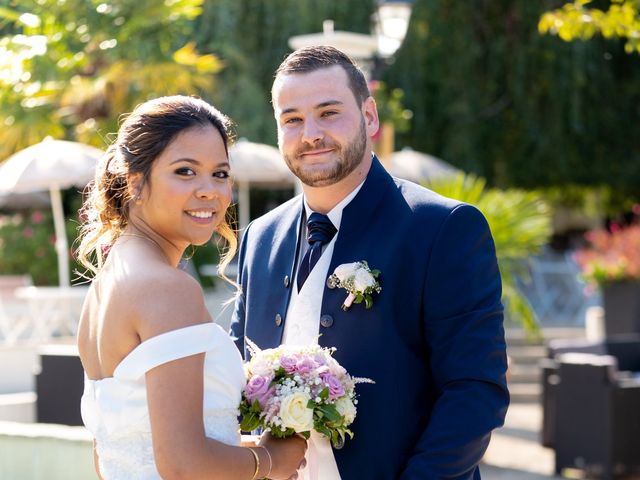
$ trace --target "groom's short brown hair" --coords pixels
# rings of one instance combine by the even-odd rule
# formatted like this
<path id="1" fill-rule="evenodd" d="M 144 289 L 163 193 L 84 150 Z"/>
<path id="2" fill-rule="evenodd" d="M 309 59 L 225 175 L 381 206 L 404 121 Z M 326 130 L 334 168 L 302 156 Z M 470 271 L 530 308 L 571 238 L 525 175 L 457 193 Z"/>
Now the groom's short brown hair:
<path id="1" fill-rule="evenodd" d="M 329 46 L 313 46 L 299 49 L 288 55 L 280 65 L 274 74 L 276 79 L 278 76 L 299 73 L 307 73 L 337 65 L 341 67 L 346 72 L 349 82 L 349 86 L 359 106 L 371 95 L 363 72 L 351 58 L 336 48 Z"/>

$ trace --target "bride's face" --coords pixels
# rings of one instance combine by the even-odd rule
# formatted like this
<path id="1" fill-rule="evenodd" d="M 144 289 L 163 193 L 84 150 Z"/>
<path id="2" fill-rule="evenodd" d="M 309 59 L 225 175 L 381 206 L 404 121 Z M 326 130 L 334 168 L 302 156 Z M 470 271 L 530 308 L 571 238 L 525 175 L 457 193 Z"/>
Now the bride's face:
<path id="1" fill-rule="evenodd" d="M 232 197 L 229 163 L 223 140 L 218 130 L 211 125 L 194 127 L 181 132 L 154 161 L 149 178 L 142 190 L 139 213 L 142 219 L 156 232 L 175 245 L 185 248 L 190 244 L 200 245 L 206 243 L 223 220 Z"/>

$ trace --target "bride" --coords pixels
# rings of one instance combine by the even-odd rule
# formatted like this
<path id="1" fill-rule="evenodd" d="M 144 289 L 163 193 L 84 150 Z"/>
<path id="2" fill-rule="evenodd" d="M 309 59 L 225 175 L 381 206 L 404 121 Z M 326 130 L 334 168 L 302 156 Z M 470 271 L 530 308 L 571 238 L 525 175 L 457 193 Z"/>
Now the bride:
<path id="1" fill-rule="evenodd" d="M 303 459 L 307 443 L 298 437 L 278 441 L 267 433 L 258 439 L 241 442 L 237 418 L 241 392 L 245 379 L 239 352 L 224 330 L 213 323 L 205 307 L 201 286 L 178 266 L 187 246 L 205 244 L 217 230 L 231 245 L 222 263 L 234 256 L 236 245 L 234 234 L 224 218 L 231 199 L 230 167 L 228 157 L 228 118 L 200 99 L 176 95 L 148 101 L 134 110 L 122 124 L 117 137 L 101 161 L 82 212 L 84 219 L 78 257 L 95 275 L 81 314 L 77 341 L 86 379 L 82 403 L 83 421 L 94 436 L 95 468 L 102 479 L 221 479 L 294 478 Z"/>

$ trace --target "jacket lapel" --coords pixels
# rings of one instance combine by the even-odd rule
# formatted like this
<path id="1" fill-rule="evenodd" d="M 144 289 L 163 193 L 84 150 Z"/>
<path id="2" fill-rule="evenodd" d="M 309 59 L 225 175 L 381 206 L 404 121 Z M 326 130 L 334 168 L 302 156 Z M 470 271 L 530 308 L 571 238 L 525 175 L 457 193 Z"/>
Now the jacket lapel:
<path id="1" fill-rule="evenodd" d="M 345 207 L 329 272 L 330 274 L 340 264 L 362 260 L 367 258 L 359 258 L 365 253 L 361 252 L 363 241 L 369 233 L 371 225 L 378 222 L 380 216 L 384 215 L 384 200 L 389 190 L 395 185 L 393 179 L 386 171 L 375 155 L 370 171 L 361 189 L 352 201 Z"/>

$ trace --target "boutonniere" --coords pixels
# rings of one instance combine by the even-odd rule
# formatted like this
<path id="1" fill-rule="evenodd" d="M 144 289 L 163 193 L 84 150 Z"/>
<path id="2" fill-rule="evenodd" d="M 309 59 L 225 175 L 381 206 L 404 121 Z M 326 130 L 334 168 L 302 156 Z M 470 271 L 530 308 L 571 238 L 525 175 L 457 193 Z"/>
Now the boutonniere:
<path id="1" fill-rule="evenodd" d="M 363 261 L 339 265 L 329 277 L 327 282 L 328 288 L 343 288 L 349 293 L 341 307 L 345 312 L 353 303 L 358 304 L 364 301 L 367 309 L 371 308 L 373 304 L 372 293 L 378 293 L 382 290 L 377 278 L 380 274 L 380 270 L 370 269 L 367 262 Z"/>

